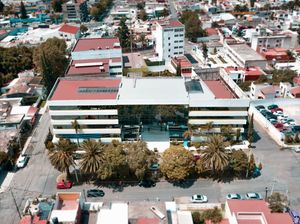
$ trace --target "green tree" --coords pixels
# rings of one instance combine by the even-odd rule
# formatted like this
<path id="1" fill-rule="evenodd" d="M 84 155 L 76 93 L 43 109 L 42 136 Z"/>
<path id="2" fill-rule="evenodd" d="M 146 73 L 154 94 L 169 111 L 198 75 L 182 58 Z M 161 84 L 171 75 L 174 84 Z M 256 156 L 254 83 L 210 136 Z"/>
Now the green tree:
<path id="1" fill-rule="evenodd" d="M 236 141 L 239 142 L 241 134 L 241 130 L 242 129 L 238 128 L 236 130 Z"/>
<path id="2" fill-rule="evenodd" d="M 75 131 L 77 140 L 77 144 L 79 147 L 79 135 L 78 134 L 80 130 L 81 129 L 80 124 L 79 124 L 77 119 L 73 119 L 75 120 L 71 122 L 72 127 Z"/>
<path id="3" fill-rule="evenodd" d="M 249 164 L 248 163 L 248 157 L 246 153 L 242 150 L 234 150 L 230 156 L 230 160 L 229 165 L 232 171 L 234 176 L 243 177 L 247 176 L 246 175 Z"/>
<path id="4" fill-rule="evenodd" d="M 162 159 L 161 169 L 162 173 L 166 176 L 167 179 L 174 181 L 178 181 L 186 179 L 187 177 L 191 175 L 194 170 L 194 166 L 193 157 L 192 153 L 185 149 L 181 146 L 171 146 L 170 148 L 163 152 Z"/>
<path id="5" fill-rule="evenodd" d="M 89 13 L 96 21 L 98 19 L 100 10 L 95 6 L 92 6 L 89 11 Z"/>
<path id="6" fill-rule="evenodd" d="M 208 49 L 206 44 L 204 42 L 202 46 L 202 51 L 203 57 L 205 60 L 205 62 L 208 58 Z"/>
<path id="7" fill-rule="evenodd" d="M 48 152 L 49 159 L 52 165 L 56 169 L 61 172 L 66 172 L 67 174 L 67 178 L 70 178 L 70 169 L 69 171 L 70 166 L 74 166 L 74 161 L 72 156 L 75 151 L 77 150 L 77 146 L 68 139 L 59 139 L 58 143 L 54 143 L 54 149 Z"/>
<path id="8" fill-rule="evenodd" d="M 222 220 L 223 219 L 221 211 L 218 207 L 214 207 L 213 209 L 205 210 L 202 215 L 203 216 L 205 220 L 210 220 L 212 224 L 219 224 Z"/>
<path id="9" fill-rule="evenodd" d="M 5 6 L 1 0 L 0 3 L 0 13 L 3 13 L 4 12 L 4 8 Z"/>
<path id="10" fill-rule="evenodd" d="M 220 135 L 211 135 L 213 136 L 209 136 L 207 146 L 208 147 L 202 154 L 202 156 L 201 161 L 206 164 L 207 167 L 211 170 L 214 176 L 217 172 L 222 172 L 226 166 L 227 166 L 229 161 L 229 157 L 227 153 L 225 151 L 225 146 L 224 137 Z"/>
<path id="11" fill-rule="evenodd" d="M 199 224 L 203 223 L 204 224 L 204 220 L 201 215 L 200 212 L 196 211 L 194 212 L 192 212 L 192 216 L 193 222 L 195 224 Z"/>
<path id="12" fill-rule="evenodd" d="M 138 141 L 139 142 L 126 143 L 123 145 L 126 156 L 127 162 L 129 167 L 129 171 L 131 175 L 135 176 L 138 180 L 142 180 L 145 176 L 145 174 L 149 171 L 149 167 L 154 163 L 157 162 L 157 158 L 156 154 L 148 149 L 146 142 Z"/>
<path id="13" fill-rule="evenodd" d="M 269 204 L 269 209 L 270 207 L 271 212 L 278 213 L 283 213 L 287 207 L 288 205 L 288 201 L 286 196 L 285 195 L 278 192 L 274 192 L 271 196 L 269 196 L 267 200 Z"/>
<path id="14" fill-rule="evenodd" d="M 80 146 L 80 150 L 84 151 L 83 155 L 82 153 L 82 158 L 80 162 L 80 168 L 83 173 L 91 174 L 95 174 L 102 168 L 104 161 L 105 163 L 104 151 L 104 147 L 101 143 L 97 142 L 94 140 L 85 140 Z"/>
<path id="15" fill-rule="evenodd" d="M 234 8 L 234 12 L 249 12 L 249 9 L 247 5 L 241 5 L 237 4 Z"/>
<path id="16" fill-rule="evenodd" d="M 185 32 L 186 36 L 190 41 L 195 42 L 197 41 L 197 38 L 207 36 L 206 32 L 202 29 L 202 25 L 199 19 L 199 16 L 197 12 L 193 11 L 185 10 L 187 11 L 183 11 L 180 20 L 185 26 Z"/>
<path id="17" fill-rule="evenodd" d="M 146 21 L 148 18 L 146 11 L 143 9 L 141 10 L 140 10 L 138 14 L 138 18 L 144 21 Z"/>
<path id="18" fill-rule="evenodd" d="M 246 178 L 248 178 L 250 172 L 250 176 L 256 167 L 254 156 L 251 152 L 251 154 L 249 160 L 248 166 L 246 174 Z"/>
<path id="19" fill-rule="evenodd" d="M 148 42 L 148 38 L 147 40 L 146 37 L 145 33 L 141 33 L 138 39 L 138 42 L 140 42 L 142 46 L 143 50 L 146 46 L 147 47 Z"/>
<path id="20" fill-rule="evenodd" d="M 247 134 L 247 138 L 250 144 L 250 147 L 253 141 L 254 129 L 254 119 L 253 121 L 254 117 L 253 119 L 254 114 L 252 114 L 249 120 L 248 130 Z"/>
<path id="21" fill-rule="evenodd" d="M 34 50 L 33 57 L 33 61 L 36 67 L 37 71 L 41 73 L 47 90 L 49 94 L 57 78 L 64 75 L 65 70 L 68 64 L 68 61 L 66 57 L 66 52 L 67 46 L 65 40 L 54 37 L 55 38 L 49 38 L 38 47 Z"/>
<path id="22" fill-rule="evenodd" d="M 21 0 L 20 11 L 20 18 L 23 19 L 27 19 L 28 17 L 26 9 L 24 4 Z"/>
<path id="23" fill-rule="evenodd" d="M 257 0 L 250 0 L 250 7 L 253 8 L 256 1 Z"/>
<path id="24" fill-rule="evenodd" d="M 62 0 L 52 0 L 51 5 L 55 13 L 56 12 L 59 13 L 57 12 L 62 12 L 62 4 L 63 4 Z"/>
<path id="25" fill-rule="evenodd" d="M 112 144 L 107 145 L 104 152 L 104 156 L 105 160 L 102 167 L 98 170 L 97 174 L 98 178 L 103 179 L 101 180 L 110 179 L 117 179 L 122 180 L 126 179 L 129 175 L 129 166 L 126 159 L 126 155 L 122 144 L 115 142 L 110 143 Z"/>
<path id="26" fill-rule="evenodd" d="M 0 151 L 0 166 L 4 164 L 8 161 L 8 156 L 6 152 L 2 151 Z"/>
<path id="27" fill-rule="evenodd" d="M 80 32 L 83 33 L 87 32 L 88 30 L 87 26 L 86 26 L 82 24 L 80 26 Z"/>
<path id="28" fill-rule="evenodd" d="M 145 2 L 141 1 L 143 2 L 138 2 L 137 5 L 137 9 L 139 10 L 143 10 L 145 6 Z"/>
<path id="29" fill-rule="evenodd" d="M 166 17 L 170 15 L 168 14 L 170 14 L 168 9 L 166 8 L 164 8 L 161 14 L 161 16 Z"/>
<path id="30" fill-rule="evenodd" d="M 126 18 L 124 17 L 120 20 L 120 24 L 118 30 L 118 35 L 120 42 L 121 47 L 124 48 L 128 48 L 130 45 L 129 36 L 130 38 L 130 33 L 127 25 L 126 24 Z"/>
<path id="31" fill-rule="evenodd" d="M 211 25 L 212 28 L 219 28 L 220 27 L 218 23 L 219 22 L 213 21 Z"/>
<path id="32" fill-rule="evenodd" d="M 179 59 L 179 62 L 176 68 L 176 76 L 181 76 L 181 62 Z"/>

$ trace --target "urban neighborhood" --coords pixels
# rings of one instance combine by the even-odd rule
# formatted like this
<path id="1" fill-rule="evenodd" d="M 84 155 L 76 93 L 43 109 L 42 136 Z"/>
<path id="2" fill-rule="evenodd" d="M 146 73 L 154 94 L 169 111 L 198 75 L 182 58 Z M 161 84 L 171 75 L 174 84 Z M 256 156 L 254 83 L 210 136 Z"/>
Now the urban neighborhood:
<path id="1" fill-rule="evenodd" d="M 9 224 L 300 224 L 300 0 L 0 0 L 0 223 Z"/>

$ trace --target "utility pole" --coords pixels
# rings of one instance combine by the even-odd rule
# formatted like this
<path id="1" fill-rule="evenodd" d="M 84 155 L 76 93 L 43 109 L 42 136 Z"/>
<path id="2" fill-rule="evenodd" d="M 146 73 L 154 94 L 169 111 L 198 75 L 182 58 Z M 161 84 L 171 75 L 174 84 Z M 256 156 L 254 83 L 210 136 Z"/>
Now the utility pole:
<path id="1" fill-rule="evenodd" d="M 19 217 L 20 220 L 22 217 L 18 206 L 15 198 L 11 187 L 10 191 L 13 198 L 14 203 L 18 213 Z"/>

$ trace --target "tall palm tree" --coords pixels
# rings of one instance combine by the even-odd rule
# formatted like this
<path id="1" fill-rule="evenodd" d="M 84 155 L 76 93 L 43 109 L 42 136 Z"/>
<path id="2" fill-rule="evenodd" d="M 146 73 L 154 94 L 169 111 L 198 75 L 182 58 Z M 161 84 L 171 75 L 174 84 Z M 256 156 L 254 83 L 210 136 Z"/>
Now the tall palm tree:
<path id="1" fill-rule="evenodd" d="M 76 132 L 77 144 L 79 147 L 79 139 L 78 135 L 80 128 L 80 126 L 77 120 L 78 119 L 73 119 L 75 120 L 71 122 L 72 126 L 72 127 L 75 131 Z"/>
<path id="2" fill-rule="evenodd" d="M 104 156 L 104 145 L 94 140 L 86 140 L 81 144 L 80 149 L 86 152 L 82 155 L 82 159 L 80 163 L 80 169 L 81 169 L 83 173 L 91 173 L 95 174 L 101 167 L 105 161 Z"/>
<path id="3" fill-rule="evenodd" d="M 212 170 L 212 171 L 214 175 L 216 171 L 222 171 L 227 165 L 229 161 L 229 157 L 227 153 L 225 151 L 225 145 L 223 136 L 219 135 L 211 135 L 213 136 L 209 136 L 207 145 L 208 147 L 203 153 L 202 160 L 206 165 L 206 166 Z"/>
<path id="4" fill-rule="evenodd" d="M 47 152 L 51 163 L 54 167 L 55 168 L 61 172 L 66 172 L 67 174 L 67 178 L 71 177 L 70 176 L 69 166 L 74 166 L 74 161 L 72 156 L 75 151 L 77 150 L 77 146 L 68 139 L 61 139 L 57 142 L 59 143 L 54 143 L 54 147 L 53 150 Z"/>

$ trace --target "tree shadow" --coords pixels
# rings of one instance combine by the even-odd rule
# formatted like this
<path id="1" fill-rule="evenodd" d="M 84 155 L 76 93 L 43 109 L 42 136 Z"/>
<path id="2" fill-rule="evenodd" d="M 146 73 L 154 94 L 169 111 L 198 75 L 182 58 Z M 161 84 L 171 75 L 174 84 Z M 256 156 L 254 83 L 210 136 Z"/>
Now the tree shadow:
<path id="1" fill-rule="evenodd" d="M 189 179 L 178 181 L 170 181 L 170 183 L 174 184 L 172 185 L 176 187 L 185 188 L 183 189 L 189 188 L 194 184 L 197 179 L 193 178 L 194 179 Z"/>

